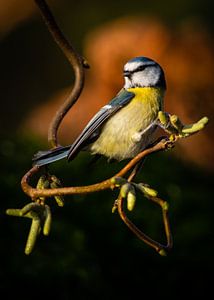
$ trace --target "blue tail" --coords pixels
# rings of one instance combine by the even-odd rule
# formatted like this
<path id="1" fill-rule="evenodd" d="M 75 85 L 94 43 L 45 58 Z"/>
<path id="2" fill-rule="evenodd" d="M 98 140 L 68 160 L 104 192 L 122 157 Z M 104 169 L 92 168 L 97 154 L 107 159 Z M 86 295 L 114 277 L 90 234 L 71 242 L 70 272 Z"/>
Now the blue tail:
<path id="1" fill-rule="evenodd" d="M 70 146 L 66 146 L 68 147 L 59 147 L 51 150 L 45 151 L 40 151 L 34 155 L 33 160 L 33 165 L 40 166 L 46 165 L 62 159 L 67 157 L 67 156 L 69 152 Z"/>

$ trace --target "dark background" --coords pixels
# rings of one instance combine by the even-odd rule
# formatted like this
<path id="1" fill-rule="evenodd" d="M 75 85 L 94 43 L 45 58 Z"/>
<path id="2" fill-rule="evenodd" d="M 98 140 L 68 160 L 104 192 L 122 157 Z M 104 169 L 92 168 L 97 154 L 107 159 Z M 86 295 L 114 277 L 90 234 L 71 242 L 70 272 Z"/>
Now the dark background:
<path id="1" fill-rule="evenodd" d="M 213 191 L 213 171 L 188 161 L 183 161 L 169 152 L 157 154 L 149 158 L 146 162 L 144 170 L 137 180 L 146 182 L 159 191 L 160 196 L 169 202 L 171 224 L 174 242 L 174 247 L 167 257 L 162 257 L 136 238 L 126 227 L 119 218 L 117 213 L 111 214 L 111 208 L 118 193 L 107 191 L 83 196 L 67 196 L 64 208 L 58 208 L 52 199 L 48 200 L 53 214 L 53 223 L 50 237 L 40 236 L 33 252 L 29 257 L 23 253 L 30 224 L 29 220 L 9 217 L 5 215 L 5 210 L 10 207 L 21 207 L 30 201 L 20 188 L 20 181 L 25 172 L 30 168 L 32 155 L 39 149 L 47 147 L 46 141 L 33 132 L 21 133 L 19 125 L 31 110 L 40 105 L 41 101 L 59 89 L 69 85 L 72 77 L 68 64 L 52 41 L 38 14 L 34 12 L 11 28 L 5 26 L 1 31 L 0 52 L 1 80 L 1 139 L 0 144 L 1 166 L 0 170 L 1 194 L 1 207 L 0 292 L 10 299 L 14 296 L 24 298 L 43 298 L 45 294 L 63 299 L 127 299 L 138 293 L 139 298 L 151 297 L 178 299 L 189 296 L 191 298 L 199 296 L 205 298 L 212 293 L 212 274 L 214 266 L 213 254 L 214 250 Z M 87 1 L 64 1 L 53 2 L 53 9 L 60 25 L 79 51 L 83 51 L 83 40 L 88 32 L 104 23 L 126 15 L 154 15 L 159 17 L 170 27 L 175 27 L 188 18 L 195 18 L 206 25 L 209 34 L 213 35 L 213 9 L 211 1 Z M 59 161 L 50 170 L 59 176 L 65 185 L 87 184 L 100 181 L 116 172 L 123 164 L 109 164 L 103 159 L 91 168 L 89 177 L 89 154 L 82 153 L 71 165 Z M 161 242 L 165 242 L 160 209 L 139 195 L 136 208 L 130 216 L 140 228 Z M 0 10 L 4 8 L 4 1 L 0 1 Z M 29 4 L 22 2 L 23 7 Z"/>

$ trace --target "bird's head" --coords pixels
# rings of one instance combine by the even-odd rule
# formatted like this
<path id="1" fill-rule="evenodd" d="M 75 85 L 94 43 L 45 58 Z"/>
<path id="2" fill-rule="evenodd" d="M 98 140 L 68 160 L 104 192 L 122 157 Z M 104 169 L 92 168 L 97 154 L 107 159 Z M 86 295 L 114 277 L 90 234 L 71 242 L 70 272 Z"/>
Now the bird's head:
<path id="1" fill-rule="evenodd" d="M 146 57 L 137 57 L 130 60 L 125 64 L 124 69 L 124 73 L 125 83 L 124 88 L 147 87 L 156 87 L 166 89 L 166 83 L 164 74 L 163 70 L 160 65 L 153 60 Z"/>

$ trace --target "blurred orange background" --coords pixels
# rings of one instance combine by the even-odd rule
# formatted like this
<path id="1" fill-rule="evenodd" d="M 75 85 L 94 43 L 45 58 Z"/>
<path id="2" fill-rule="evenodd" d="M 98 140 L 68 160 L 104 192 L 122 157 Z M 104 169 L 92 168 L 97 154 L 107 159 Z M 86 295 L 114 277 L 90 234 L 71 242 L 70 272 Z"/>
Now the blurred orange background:
<path id="1" fill-rule="evenodd" d="M 160 257 L 131 233 L 115 212 L 112 216 L 111 210 L 118 191 L 104 192 L 66 197 L 65 208 L 59 209 L 53 199 L 47 199 L 54 216 L 52 231 L 49 237 L 40 237 L 34 252 L 27 258 L 23 253 L 29 227 L 28 221 L 4 215 L 9 207 L 21 207 L 30 201 L 20 188 L 20 181 L 25 172 L 31 168 L 31 158 L 34 153 L 49 147 L 47 140 L 48 127 L 53 116 L 72 88 L 74 78 L 72 69 L 52 39 L 33 0 L 0 0 L 0 79 L 1 102 L 0 118 L 1 198 L 0 221 L 2 245 L 1 249 L 0 288 L 2 295 L 24 299 L 40 299 L 46 292 L 61 300 L 74 299 L 132 299 L 134 294 L 160 299 L 169 297 L 175 299 L 208 299 L 212 293 L 214 260 L 213 175 L 214 166 L 213 151 L 214 76 L 213 13 L 214 2 L 210 0 L 166 0 L 160 1 L 132 0 L 103 1 L 97 0 L 47 0 L 60 27 L 77 51 L 85 56 L 91 67 L 86 73 L 85 86 L 80 98 L 65 118 L 59 130 L 59 141 L 62 145 L 71 143 L 98 109 L 107 103 L 123 86 L 122 72 L 124 63 L 134 56 L 148 56 L 160 63 L 164 69 L 167 81 L 167 91 L 165 101 L 165 111 L 178 115 L 185 124 L 195 122 L 204 116 L 209 117 L 209 123 L 203 131 L 189 138 L 180 140 L 172 151 L 155 155 L 145 165 L 137 180 L 149 183 L 169 204 L 169 216 L 175 245 L 167 257 Z M 123 164 L 108 164 L 102 160 L 95 165 L 88 167 L 89 155 L 81 153 L 70 165 L 64 160 L 50 166 L 50 171 L 59 176 L 65 186 L 94 183 L 110 176 Z M 157 240 L 164 243 L 163 228 L 160 209 L 141 196 L 137 195 L 136 208 L 130 217 L 138 227 Z"/>

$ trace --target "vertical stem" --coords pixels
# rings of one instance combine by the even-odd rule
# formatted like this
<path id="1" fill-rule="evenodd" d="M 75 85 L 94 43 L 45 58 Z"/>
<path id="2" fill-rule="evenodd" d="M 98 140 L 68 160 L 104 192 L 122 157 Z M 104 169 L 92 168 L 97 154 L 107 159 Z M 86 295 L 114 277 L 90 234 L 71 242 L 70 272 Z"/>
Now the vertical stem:
<path id="1" fill-rule="evenodd" d="M 168 203 L 164 200 L 160 198 L 156 197 L 148 197 L 149 200 L 157 204 L 162 208 L 162 212 L 164 227 L 165 232 L 167 241 L 167 245 L 164 247 L 167 249 L 171 249 L 173 244 L 173 241 L 170 227 L 168 213 Z"/>
<path id="2" fill-rule="evenodd" d="M 77 100 L 83 88 L 84 84 L 84 67 L 88 67 L 86 61 L 76 52 L 72 46 L 65 37 L 56 22 L 54 17 L 51 12 L 47 4 L 44 0 L 35 0 L 35 2 L 39 8 L 43 18 L 54 40 L 62 51 L 68 60 L 74 71 L 75 79 L 73 88 L 70 94 L 67 98 L 62 106 L 58 110 L 52 120 L 49 127 L 48 135 L 48 139 L 52 146 L 53 147 L 58 147 L 58 142 L 57 135 L 58 129 L 64 117 L 69 110 L 74 104 Z"/>

